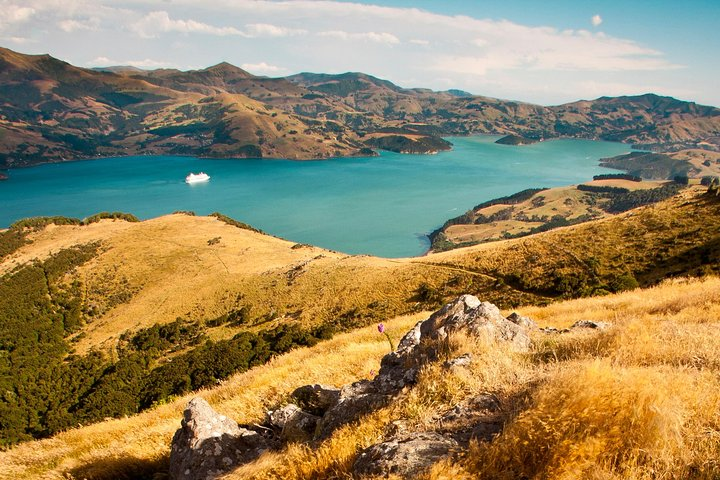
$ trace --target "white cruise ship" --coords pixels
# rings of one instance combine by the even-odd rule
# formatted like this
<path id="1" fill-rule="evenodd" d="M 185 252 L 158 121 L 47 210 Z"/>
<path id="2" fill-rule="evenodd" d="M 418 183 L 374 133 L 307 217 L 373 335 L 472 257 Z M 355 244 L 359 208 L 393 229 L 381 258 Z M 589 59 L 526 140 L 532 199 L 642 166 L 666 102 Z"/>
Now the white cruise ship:
<path id="1" fill-rule="evenodd" d="M 203 172 L 197 173 L 199 174 L 191 173 L 185 177 L 185 182 L 189 184 L 195 183 L 206 182 L 210 180 L 210 176 Z"/>

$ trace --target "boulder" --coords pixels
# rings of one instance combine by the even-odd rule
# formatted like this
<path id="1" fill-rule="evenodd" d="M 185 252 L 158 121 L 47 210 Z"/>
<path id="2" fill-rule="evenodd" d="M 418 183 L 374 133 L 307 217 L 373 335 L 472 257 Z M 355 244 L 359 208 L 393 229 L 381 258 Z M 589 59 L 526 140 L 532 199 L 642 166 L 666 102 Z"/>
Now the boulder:
<path id="1" fill-rule="evenodd" d="M 240 427 L 237 423 L 213 410 L 204 399 L 197 397 L 189 402 L 181 422 L 181 428 L 176 431 L 172 441 L 169 472 L 172 480 L 207 480 L 216 478 L 239 465 L 255 458 L 267 448 L 267 439 L 258 432 Z"/>
<path id="2" fill-rule="evenodd" d="M 499 398 L 490 392 L 466 400 L 458 404 L 440 418 L 438 432 L 457 441 L 461 446 L 467 446 L 471 439 L 482 441 L 491 441 L 502 429 L 506 418 Z"/>
<path id="3" fill-rule="evenodd" d="M 432 340 L 444 340 L 451 333 L 455 331 L 466 330 L 471 334 L 485 338 L 490 341 L 500 341 L 509 343 L 518 350 L 526 350 L 530 344 L 530 339 L 524 328 L 509 321 L 500 314 L 499 308 L 488 302 L 482 302 L 472 295 L 464 295 L 446 305 L 424 322 L 420 327 L 421 341 L 426 337 Z"/>
<path id="4" fill-rule="evenodd" d="M 587 320 L 579 320 L 572 325 L 570 329 L 579 328 L 585 328 L 603 330 L 608 328 L 612 325 L 607 322 L 599 322 Z"/>
<path id="5" fill-rule="evenodd" d="M 470 353 L 466 353 L 458 357 L 444 362 L 443 364 L 443 368 L 450 370 L 457 367 L 464 367 L 469 366 L 472 362 L 472 356 Z"/>
<path id="6" fill-rule="evenodd" d="M 536 330 L 539 328 L 535 321 L 534 321 L 528 317 L 520 315 L 516 312 L 514 312 L 508 316 L 507 320 L 527 330 Z"/>
<path id="7" fill-rule="evenodd" d="M 370 412 L 386 406 L 393 396 L 379 391 L 375 382 L 367 380 L 362 380 L 345 386 L 341 389 L 339 399 L 336 405 L 329 409 L 325 414 L 320 422 L 317 431 L 317 438 L 322 439 L 329 437 L 335 429 L 346 424 L 357 420 L 362 416 Z"/>
<path id="8" fill-rule="evenodd" d="M 417 432 L 399 436 L 369 447 L 361 452 L 354 463 L 352 469 L 353 475 L 364 476 L 384 476 L 395 475 L 406 478 L 414 478 L 458 447 L 458 443 L 454 440 L 433 432 Z"/>
<path id="9" fill-rule="evenodd" d="M 291 403 L 273 411 L 268 411 L 268 416 L 267 423 L 280 432 L 280 439 L 284 441 L 306 441 L 312 439 L 315 433 L 316 427 L 320 417 L 304 411 L 296 405 Z"/>
<path id="10" fill-rule="evenodd" d="M 463 295 L 440 309 L 426 320 L 417 323 L 400 341 L 396 350 L 383 357 L 378 375 L 372 381 L 364 380 L 345 387 L 341 391 L 337 404 L 328 410 L 322 420 L 318 429 L 319 438 L 325 438 L 341 425 L 348 423 L 373 410 L 382 407 L 407 386 L 415 383 L 420 369 L 426 363 L 437 359 L 437 351 L 441 348 L 440 343 L 447 339 L 451 333 L 463 330 L 492 342 L 506 342 L 518 350 L 526 350 L 530 344 L 530 339 L 525 329 L 503 317 L 496 306 L 487 302 L 481 302 L 475 296 Z M 469 365 L 472 360 L 470 355 L 463 355 L 448 362 L 445 366 L 449 368 Z M 311 386 L 301 387 L 307 391 Z"/>
<path id="11" fill-rule="evenodd" d="M 397 392 L 406 385 L 414 383 L 421 365 L 435 359 L 436 353 L 433 346 L 445 340 L 453 332 L 464 330 L 470 334 L 495 342 L 506 342 L 517 350 L 527 350 L 530 345 L 530 339 L 525 328 L 505 319 L 496 306 L 487 302 L 481 302 L 475 296 L 464 295 L 447 304 L 424 321 L 419 322 L 400 340 L 397 350 L 383 357 L 379 374 L 374 380 L 379 390 L 386 393 Z M 421 346 L 426 344 L 427 348 Z"/>
<path id="12" fill-rule="evenodd" d="M 317 384 L 312 385 L 307 385 L 297 388 L 290 396 L 301 409 L 312 414 L 322 416 L 328 410 L 337 404 L 340 398 L 340 389 Z"/>

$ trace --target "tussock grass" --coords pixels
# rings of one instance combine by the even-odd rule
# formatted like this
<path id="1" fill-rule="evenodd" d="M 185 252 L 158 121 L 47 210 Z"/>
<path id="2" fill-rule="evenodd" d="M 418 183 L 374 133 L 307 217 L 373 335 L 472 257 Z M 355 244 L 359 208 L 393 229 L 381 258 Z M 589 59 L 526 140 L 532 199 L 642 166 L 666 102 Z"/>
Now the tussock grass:
<path id="1" fill-rule="evenodd" d="M 720 401 L 720 392 L 717 380 L 711 375 L 660 369 L 614 367 L 610 362 L 598 360 L 581 364 L 571 364 L 554 375 L 539 391 L 531 407 L 520 414 L 493 443 L 484 445 L 474 444 L 466 456 L 469 473 L 489 478 L 679 478 L 692 474 L 697 478 L 712 478 L 703 476 L 700 466 L 707 458 L 698 458 L 713 452 L 699 446 L 696 433 L 701 429 L 716 427 L 714 416 Z"/>
<path id="2" fill-rule="evenodd" d="M 48 439 L 24 443 L 0 453 L 0 479 L 38 478 L 47 479 L 108 479 L 150 477 L 157 471 L 163 471 L 173 433 L 179 428 L 183 410 L 188 401 L 195 395 L 203 396 L 218 411 L 242 423 L 261 421 L 266 409 L 282 401 L 297 387 L 310 383 L 319 383 L 338 386 L 371 376 L 371 371 L 378 371 L 380 358 L 388 352 L 387 340 L 373 326 L 350 333 L 341 335 L 308 349 L 299 349 L 275 358 L 267 364 L 230 378 L 217 387 L 192 394 L 132 417 L 108 421 L 64 432 Z M 428 317 L 427 312 L 415 315 L 397 318 L 386 322 L 386 329 L 395 340 L 420 319 Z"/>
<path id="3" fill-rule="evenodd" d="M 452 458 L 438 463 L 423 477 L 429 479 L 500 478 L 581 478 L 618 479 L 683 478 L 712 479 L 720 476 L 720 338 L 717 334 L 717 310 L 720 303 L 720 278 L 710 277 L 698 280 L 674 280 L 646 290 L 519 309 L 543 325 L 566 326 L 581 318 L 614 322 L 607 332 L 583 331 L 552 335 L 534 333 L 535 347 L 527 354 L 512 353 L 501 347 L 455 334 L 440 351 L 440 358 L 421 369 L 418 383 L 392 404 L 342 428 L 318 445 L 290 444 L 230 473 L 227 477 L 265 479 L 346 478 L 359 451 L 399 428 L 410 431 L 437 429 L 437 419 L 463 401 L 481 393 L 493 393 L 499 398 L 506 427 L 492 443 L 475 442 Z M 106 422 L 62 433 L 50 439 L 22 444 L 0 455 L 0 478 L 134 478 L 164 469 L 172 433 L 177 429 L 188 396 L 131 418 Z M 306 349 L 296 350 L 233 378 L 213 389 L 200 392 L 217 410 L 243 423 L 260 421 L 266 409 L 285 400 L 296 386 L 316 382 L 338 386 L 362 378 L 370 378 L 388 348 L 386 339 L 370 326 Z M 427 313 L 385 322 L 395 340 Z M 468 367 L 444 369 L 442 361 L 470 352 L 474 360 Z"/>

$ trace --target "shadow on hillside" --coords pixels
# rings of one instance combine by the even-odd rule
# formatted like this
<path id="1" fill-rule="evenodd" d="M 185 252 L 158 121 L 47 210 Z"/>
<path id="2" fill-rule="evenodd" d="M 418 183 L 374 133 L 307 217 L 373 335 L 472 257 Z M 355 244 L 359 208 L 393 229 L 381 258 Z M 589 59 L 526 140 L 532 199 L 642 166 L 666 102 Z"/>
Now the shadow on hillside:
<path id="1" fill-rule="evenodd" d="M 653 285 L 665 278 L 681 276 L 691 276 L 689 277 L 702 276 L 708 274 L 720 274 L 720 236 L 709 239 L 700 245 L 689 248 L 673 256 L 660 259 L 648 270 L 637 275 L 638 279 L 642 285 Z"/>
<path id="2" fill-rule="evenodd" d="M 139 458 L 131 456 L 125 456 L 101 458 L 67 471 L 74 478 L 80 478 L 90 480 L 165 480 L 170 477 L 167 474 L 169 466 L 169 454 L 155 459 L 151 459 Z"/>

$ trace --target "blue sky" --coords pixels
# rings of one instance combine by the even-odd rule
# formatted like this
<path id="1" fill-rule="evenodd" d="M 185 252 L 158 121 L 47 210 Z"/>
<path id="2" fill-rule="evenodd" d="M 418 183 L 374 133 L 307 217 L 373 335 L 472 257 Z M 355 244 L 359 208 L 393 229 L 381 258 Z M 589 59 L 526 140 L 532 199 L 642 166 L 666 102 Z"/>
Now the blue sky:
<path id="1" fill-rule="evenodd" d="M 650 92 L 720 106 L 720 0 L 675 1 L 653 0 L 612 1 L 562 0 L 531 1 L 387 0 L 366 3 L 319 0 L 122 0 L 0 0 L 0 45 L 25 53 L 47 53 L 80 66 L 134 65 L 143 68 L 169 68 L 196 69 L 227 61 L 258 75 L 281 76 L 306 71 L 333 73 L 360 71 L 384 78 L 405 87 L 456 88 L 483 95 L 546 104 L 554 104 L 606 95 L 636 94 Z"/>

